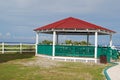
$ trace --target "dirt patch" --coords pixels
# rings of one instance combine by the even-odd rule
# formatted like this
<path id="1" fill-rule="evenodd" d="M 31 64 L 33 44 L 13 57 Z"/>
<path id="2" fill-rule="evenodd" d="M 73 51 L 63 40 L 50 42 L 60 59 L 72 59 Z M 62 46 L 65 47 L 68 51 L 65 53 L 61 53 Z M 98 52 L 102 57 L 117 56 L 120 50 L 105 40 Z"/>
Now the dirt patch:
<path id="1" fill-rule="evenodd" d="M 41 57 L 36 57 L 31 61 L 21 62 L 20 64 L 24 65 L 25 66 L 37 66 L 47 68 L 55 67 L 60 66 L 60 62 L 49 59 Z"/>

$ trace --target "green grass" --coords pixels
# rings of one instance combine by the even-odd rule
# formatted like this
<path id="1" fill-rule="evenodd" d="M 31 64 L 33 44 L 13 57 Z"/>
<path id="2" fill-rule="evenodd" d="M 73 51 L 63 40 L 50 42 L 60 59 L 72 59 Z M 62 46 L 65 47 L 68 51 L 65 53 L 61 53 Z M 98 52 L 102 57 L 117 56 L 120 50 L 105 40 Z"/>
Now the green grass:
<path id="1" fill-rule="evenodd" d="M 104 80 L 105 78 L 102 72 L 103 70 L 107 65 L 88 64 L 86 64 L 75 62 L 77 63 L 71 62 L 56 62 L 61 65 L 59 66 L 55 66 L 47 68 L 46 67 L 31 65 L 33 66 L 26 66 L 19 63 L 26 63 L 32 61 L 33 61 L 37 58 L 33 56 L 35 55 L 33 54 L 27 54 L 29 53 L 24 54 L 20 54 L 16 53 L 17 54 L 0 54 L 0 80 Z"/>
<path id="2" fill-rule="evenodd" d="M 32 53 L 26 53 L 22 54 L 18 53 L 7 53 L 5 54 L 0 54 L 0 63 L 2 63 L 13 60 L 21 59 L 25 59 L 34 57 L 34 54 Z"/>

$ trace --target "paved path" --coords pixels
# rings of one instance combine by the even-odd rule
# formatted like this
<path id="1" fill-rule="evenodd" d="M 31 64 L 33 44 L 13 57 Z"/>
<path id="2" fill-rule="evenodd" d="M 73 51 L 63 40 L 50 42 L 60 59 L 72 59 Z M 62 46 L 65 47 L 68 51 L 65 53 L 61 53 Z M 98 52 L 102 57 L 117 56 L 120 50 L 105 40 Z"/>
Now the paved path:
<path id="1" fill-rule="evenodd" d="M 109 76 L 111 79 L 112 80 L 120 80 L 120 63 L 119 61 L 118 65 L 112 67 L 107 70 L 107 72 Z"/>

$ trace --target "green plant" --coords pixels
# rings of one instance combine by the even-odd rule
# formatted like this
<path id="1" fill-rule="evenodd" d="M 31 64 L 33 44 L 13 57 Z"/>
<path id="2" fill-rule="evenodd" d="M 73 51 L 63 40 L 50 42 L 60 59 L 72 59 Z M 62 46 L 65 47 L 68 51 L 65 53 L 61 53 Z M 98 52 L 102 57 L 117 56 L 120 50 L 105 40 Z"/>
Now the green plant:
<path id="1" fill-rule="evenodd" d="M 39 44 L 45 44 L 49 45 L 52 44 L 52 41 L 48 40 L 43 40 L 45 41 L 41 41 L 43 42 Z"/>

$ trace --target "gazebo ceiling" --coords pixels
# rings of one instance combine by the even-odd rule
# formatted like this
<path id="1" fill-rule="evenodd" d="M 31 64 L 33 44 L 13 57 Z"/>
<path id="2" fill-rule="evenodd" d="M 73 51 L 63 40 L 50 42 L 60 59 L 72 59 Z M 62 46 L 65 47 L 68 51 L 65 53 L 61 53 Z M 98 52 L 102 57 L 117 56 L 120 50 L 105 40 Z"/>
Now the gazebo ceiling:
<path id="1" fill-rule="evenodd" d="M 78 35 L 76 34 L 80 35 L 78 34 L 84 35 L 89 34 L 90 35 L 94 35 L 94 32 L 98 32 L 99 35 L 106 35 L 115 33 L 115 31 L 110 30 L 106 28 L 104 28 L 100 26 L 87 22 L 76 18 L 71 17 L 67 17 L 69 18 L 66 18 L 62 20 L 49 24 L 38 28 L 34 29 L 34 31 L 39 32 L 51 34 L 54 32 L 52 31 L 55 31 L 60 34 L 62 35 L 66 34 L 64 35 L 68 34 L 66 35 L 72 35 L 70 34 L 74 35 L 72 34 Z"/>
<path id="2" fill-rule="evenodd" d="M 56 33 L 60 35 L 88 35 L 86 34 L 91 35 L 95 35 L 95 31 L 92 30 L 91 32 L 83 31 L 73 31 L 75 30 L 71 31 L 73 30 L 69 31 L 57 31 L 56 29 Z M 98 35 L 109 35 L 113 33 L 105 32 L 98 32 Z M 53 34 L 53 31 L 36 31 L 38 32 L 48 34 Z"/>

